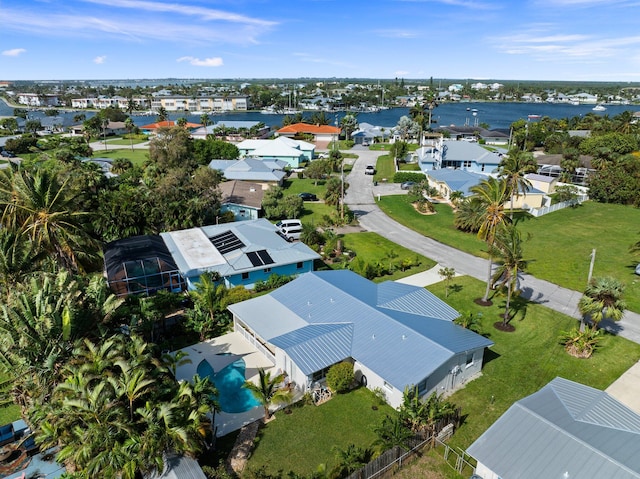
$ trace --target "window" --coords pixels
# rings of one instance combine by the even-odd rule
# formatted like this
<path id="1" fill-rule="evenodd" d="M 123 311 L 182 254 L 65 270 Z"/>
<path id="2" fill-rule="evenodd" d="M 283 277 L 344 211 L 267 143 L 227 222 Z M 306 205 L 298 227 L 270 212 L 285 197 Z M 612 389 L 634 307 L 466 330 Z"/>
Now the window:
<path id="1" fill-rule="evenodd" d="M 463 167 L 466 168 L 470 168 L 472 163 L 473 162 L 466 160 L 468 161 L 463 161 Z"/>
<path id="2" fill-rule="evenodd" d="M 269 273 L 273 270 L 271 269 L 273 268 L 269 267 L 267 269 L 266 267 L 263 271 L 265 272 L 263 273 Z"/>
<path id="3" fill-rule="evenodd" d="M 474 358 L 473 352 L 469 352 L 467 353 L 466 362 L 466 367 L 473 365 L 473 356 Z"/>
<path id="4" fill-rule="evenodd" d="M 387 382 L 385 380 L 384 383 L 384 387 L 392 391 L 393 390 L 393 386 Z"/>
<path id="5" fill-rule="evenodd" d="M 249 279 L 249 273 L 247 272 L 243 272 L 241 278 L 242 276 L 242 280 L 246 280 Z"/>
<path id="6" fill-rule="evenodd" d="M 481 167 L 481 171 L 484 172 L 485 170 L 485 164 L 482 164 Z"/>
<path id="7" fill-rule="evenodd" d="M 299 262 L 296 264 L 296 268 L 298 269 L 302 269 L 303 267 L 303 262 Z"/>

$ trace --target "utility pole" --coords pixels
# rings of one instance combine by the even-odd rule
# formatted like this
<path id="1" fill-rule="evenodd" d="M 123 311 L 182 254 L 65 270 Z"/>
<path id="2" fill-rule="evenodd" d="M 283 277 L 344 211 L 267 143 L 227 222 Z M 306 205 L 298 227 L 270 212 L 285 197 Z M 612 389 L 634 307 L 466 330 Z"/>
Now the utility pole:
<path id="1" fill-rule="evenodd" d="M 590 256 L 591 258 L 590 266 L 588 276 L 588 284 L 592 283 L 591 282 L 594 265 L 595 261 L 596 253 L 596 249 L 594 248 Z"/>

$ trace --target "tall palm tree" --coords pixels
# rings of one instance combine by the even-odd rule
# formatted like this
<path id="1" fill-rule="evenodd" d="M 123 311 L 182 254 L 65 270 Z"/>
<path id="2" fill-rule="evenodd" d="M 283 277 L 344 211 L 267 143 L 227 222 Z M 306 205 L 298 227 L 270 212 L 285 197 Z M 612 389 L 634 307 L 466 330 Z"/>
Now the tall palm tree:
<path id="1" fill-rule="evenodd" d="M 517 289 L 520 274 L 526 270 L 527 266 L 527 261 L 523 259 L 522 243 L 523 241 L 520 233 L 514 224 L 502 227 L 496 236 L 494 246 L 494 251 L 500 260 L 500 264 L 494 273 L 492 283 L 502 285 L 507 288 L 507 296 L 505 310 L 503 317 L 503 326 L 507 325 L 510 319 L 510 306 L 512 295 Z"/>
<path id="2" fill-rule="evenodd" d="M 243 386 L 251 391 L 256 399 L 260 402 L 264 409 L 264 420 L 266 423 L 271 416 L 269 409 L 271 404 L 281 404 L 289 402 L 292 397 L 291 391 L 279 388 L 279 384 L 283 383 L 285 376 L 283 372 L 271 378 L 271 373 L 262 368 L 258 368 L 259 376 L 258 385 L 249 381 L 245 382 Z"/>
<path id="3" fill-rule="evenodd" d="M 484 210 L 481 216 L 480 225 L 477 236 L 487 243 L 489 257 L 488 266 L 487 283 L 485 293 L 482 299 L 482 303 L 488 303 L 488 298 L 492 280 L 492 254 L 495 237 L 499 227 L 506 222 L 510 222 L 510 218 L 505 215 L 504 204 L 509 194 L 509 188 L 506 180 L 490 177 L 470 189 L 479 202 L 483 205 Z"/>
<path id="4" fill-rule="evenodd" d="M 135 125 L 133 121 L 129 116 L 125 121 L 124 123 L 130 139 L 130 145 L 132 152 L 133 150 L 133 140 L 132 133 L 135 127 Z"/>
<path id="5" fill-rule="evenodd" d="M 531 188 L 531 183 L 524 177 L 528 173 L 536 172 L 537 165 L 531 153 L 524 152 L 517 148 L 512 148 L 503 159 L 499 167 L 499 174 L 501 178 L 504 178 L 507 183 L 510 197 L 510 218 L 513 218 L 514 200 L 522 194 L 526 194 Z"/>
<path id="6" fill-rule="evenodd" d="M 83 265 L 96 260 L 99 249 L 97 241 L 90 236 L 86 228 L 90 214 L 77 209 L 76 200 L 68 185 L 70 178 L 59 184 L 56 174 L 39 169 L 32 174 L 24 170 L 10 171 L 6 174 L 0 174 L 0 222 L 5 228 L 22 232 L 35 244 L 38 249 L 53 256 L 63 268 L 75 272 L 83 269 Z"/>
<path id="7" fill-rule="evenodd" d="M 623 298 L 625 288 L 623 284 L 616 279 L 611 277 L 596 277 L 591 280 L 578 304 L 579 309 L 583 317 L 588 317 L 593 324 L 593 329 L 596 329 L 601 321 L 606 318 L 618 321 L 623 317 L 626 304 Z M 583 329 L 584 320 L 580 328 Z"/>
<path id="8" fill-rule="evenodd" d="M 210 122 L 210 118 L 208 114 L 205 113 L 200 116 L 200 123 L 204 125 L 205 129 L 207 127 Z"/>
<path id="9" fill-rule="evenodd" d="M 33 243 L 23 235 L 16 231 L 4 229 L 0 229 L 0 283 L 8 300 L 9 297 L 16 284 L 28 273 L 33 272 L 45 255 L 37 251 Z"/>

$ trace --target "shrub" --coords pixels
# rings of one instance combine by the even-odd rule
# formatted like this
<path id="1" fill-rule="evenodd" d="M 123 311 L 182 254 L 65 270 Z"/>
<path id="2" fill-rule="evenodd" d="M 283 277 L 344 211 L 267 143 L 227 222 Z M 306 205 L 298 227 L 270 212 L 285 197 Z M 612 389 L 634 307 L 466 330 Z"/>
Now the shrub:
<path id="1" fill-rule="evenodd" d="M 354 380 L 354 375 L 353 364 L 346 362 L 342 362 L 332 366 L 327 373 L 326 379 L 328 387 L 333 391 L 337 393 L 342 393 L 349 390 Z"/>
<path id="2" fill-rule="evenodd" d="M 286 284 L 294 278 L 291 276 L 279 275 L 273 272 L 266 281 L 264 280 L 260 280 L 256 281 L 254 289 L 258 292 L 275 289 Z"/>
<path id="3" fill-rule="evenodd" d="M 393 182 L 397 183 L 401 183 L 409 181 L 414 181 L 412 182 L 420 183 L 425 180 L 425 175 L 422 173 L 413 172 L 409 171 L 399 171 L 394 174 L 393 178 Z"/>

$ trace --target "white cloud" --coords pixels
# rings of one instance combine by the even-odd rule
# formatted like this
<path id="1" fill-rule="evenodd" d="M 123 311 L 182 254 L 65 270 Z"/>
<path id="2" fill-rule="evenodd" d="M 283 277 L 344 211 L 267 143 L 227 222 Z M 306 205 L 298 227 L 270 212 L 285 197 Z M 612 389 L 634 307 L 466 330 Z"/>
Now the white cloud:
<path id="1" fill-rule="evenodd" d="M 393 74 L 397 77 L 403 77 L 409 75 L 410 72 L 408 71 L 398 70 L 400 71 L 397 71 Z"/>
<path id="2" fill-rule="evenodd" d="M 93 62 L 97 64 L 103 64 L 106 60 L 107 57 L 103 55 L 104 56 L 98 56 L 93 59 Z"/>
<path id="3" fill-rule="evenodd" d="M 381 30 L 377 30 L 373 32 L 382 37 L 391 38 L 401 38 L 411 39 L 420 36 L 418 32 L 406 30 L 394 29 L 385 29 Z"/>
<path id="4" fill-rule="evenodd" d="M 187 62 L 194 66 L 214 67 L 218 67 L 223 65 L 223 61 L 221 57 L 216 57 L 201 59 L 189 56 L 185 56 L 177 59 L 178 62 Z"/>
<path id="5" fill-rule="evenodd" d="M 26 52 L 26 49 L 22 48 L 17 48 L 13 49 L 2 51 L 2 55 L 5 56 L 12 56 L 16 57 Z"/>

